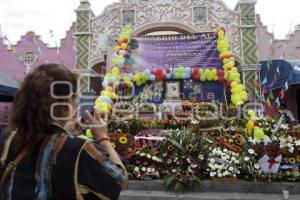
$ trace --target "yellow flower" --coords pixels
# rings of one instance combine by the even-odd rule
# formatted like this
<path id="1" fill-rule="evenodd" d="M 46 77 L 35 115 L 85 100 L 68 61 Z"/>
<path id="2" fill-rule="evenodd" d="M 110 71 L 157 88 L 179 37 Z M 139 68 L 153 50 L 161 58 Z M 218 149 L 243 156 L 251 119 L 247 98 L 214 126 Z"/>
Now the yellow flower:
<path id="1" fill-rule="evenodd" d="M 234 136 L 238 139 L 243 139 L 243 135 L 241 134 L 237 134 Z"/>
<path id="2" fill-rule="evenodd" d="M 119 142 L 122 144 L 127 144 L 128 140 L 126 136 L 123 136 L 119 138 Z"/>
<path id="3" fill-rule="evenodd" d="M 115 143 L 112 142 L 111 144 L 114 149 L 116 148 L 116 147 Z"/>
<path id="4" fill-rule="evenodd" d="M 290 164 L 295 164 L 296 163 L 296 159 L 294 158 L 289 158 L 288 160 Z"/>
<path id="5" fill-rule="evenodd" d="M 186 148 L 188 151 L 192 151 L 194 147 L 193 146 L 192 144 L 188 144 L 186 147 Z"/>
<path id="6" fill-rule="evenodd" d="M 229 139 L 228 141 L 229 143 L 233 143 L 234 142 L 233 139 Z"/>
<path id="7" fill-rule="evenodd" d="M 240 146 L 243 145 L 243 139 L 242 138 L 241 139 L 237 139 L 236 138 L 235 143 Z"/>
<path id="8" fill-rule="evenodd" d="M 169 151 L 173 151 L 174 149 L 173 145 L 168 145 L 168 147 L 167 147 Z"/>

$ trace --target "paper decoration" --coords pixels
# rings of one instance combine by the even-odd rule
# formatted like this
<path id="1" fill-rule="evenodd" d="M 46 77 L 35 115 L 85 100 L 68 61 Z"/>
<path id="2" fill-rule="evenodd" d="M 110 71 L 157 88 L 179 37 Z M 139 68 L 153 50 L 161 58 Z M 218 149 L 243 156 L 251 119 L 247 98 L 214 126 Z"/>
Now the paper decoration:
<path id="1" fill-rule="evenodd" d="M 268 60 L 267 67 L 268 72 L 270 69 L 271 64 L 272 66 L 272 60 L 270 60 L 272 59 Z"/>
<path id="2" fill-rule="evenodd" d="M 271 104 L 269 97 L 267 97 L 266 102 L 266 103 L 270 108 Z"/>
<path id="3" fill-rule="evenodd" d="M 267 84 L 267 81 L 268 83 L 266 76 L 261 84 L 263 85 Z"/>
<path id="4" fill-rule="evenodd" d="M 285 90 L 288 90 L 289 87 L 288 80 L 285 84 Z"/>
<path id="5" fill-rule="evenodd" d="M 272 100 L 274 100 L 274 96 L 272 90 L 270 90 L 269 93 L 269 98 Z"/>
<path id="6" fill-rule="evenodd" d="M 267 94 L 268 91 L 266 86 L 263 86 L 262 89 L 263 94 Z"/>
<path id="7" fill-rule="evenodd" d="M 276 83 L 278 79 L 276 74 L 275 74 L 273 79 L 272 84 Z"/>
<path id="8" fill-rule="evenodd" d="M 279 67 L 278 65 L 276 71 L 278 74 L 278 76 L 280 76 L 280 72 Z"/>
<path id="9" fill-rule="evenodd" d="M 267 155 L 265 155 L 257 161 L 259 165 L 261 170 L 266 173 L 277 173 L 279 169 L 281 161 L 282 161 L 282 156 L 280 155 L 275 158 L 272 158 Z"/>
<path id="10" fill-rule="evenodd" d="M 279 97 L 277 97 L 275 101 L 275 103 L 277 107 L 278 108 L 279 108 L 281 104 L 280 103 Z"/>
<path id="11" fill-rule="evenodd" d="M 283 88 L 282 90 L 281 90 L 279 95 L 280 99 L 283 99 L 285 97 L 285 93 Z"/>
<path id="12" fill-rule="evenodd" d="M 266 96 L 262 95 L 262 101 L 265 102 L 265 97 Z"/>

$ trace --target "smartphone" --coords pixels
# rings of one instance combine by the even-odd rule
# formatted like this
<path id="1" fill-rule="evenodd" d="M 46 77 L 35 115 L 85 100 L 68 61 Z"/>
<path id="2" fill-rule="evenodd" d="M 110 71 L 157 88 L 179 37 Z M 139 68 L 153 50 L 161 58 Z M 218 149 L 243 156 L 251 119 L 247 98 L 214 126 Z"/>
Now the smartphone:
<path id="1" fill-rule="evenodd" d="M 78 105 L 80 109 L 80 115 L 82 124 L 83 123 L 88 119 L 88 114 L 87 116 L 86 110 L 90 112 L 93 116 L 94 111 L 95 101 L 98 97 L 95 92 L 83 92 L 80 96 L 79 101 L 79 105 Z"/>

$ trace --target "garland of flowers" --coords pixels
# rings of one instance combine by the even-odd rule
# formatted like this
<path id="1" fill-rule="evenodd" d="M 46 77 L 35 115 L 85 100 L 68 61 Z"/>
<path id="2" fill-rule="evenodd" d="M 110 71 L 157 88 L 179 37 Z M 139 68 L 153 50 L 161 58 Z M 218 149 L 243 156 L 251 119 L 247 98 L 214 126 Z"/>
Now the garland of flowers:
<path id="1" fill-rule="evenodd" d="M 248 99 L 248 95 L 244 87 L 241 83 L 240 74 L 235 64 L 235 59 L 230 49 L 229 39 L 225 35 L 225 31 L 222 27 L 217 30 L 217 48 L 220 54 L 220 59 L 223 63 L 223 70 L 218 70 L 214 68 L 208 69 L 193 68 L 181 66 L 173 69 L 152 69 L 154 70 L 146 69 L 145 71 L 134 74 L 128 74 L 121 77 L 120 69 L 123 69 L 126 64 L 126 60 L 130 58 L 130 45 L 132 28 L 131 25 L 127 25 L 122 30 L 117 41 L 116 40 L 115 52 L 112 57 L 113 66 L 112 71 L 106 74 L 102 83 L 104 89 L 101 93 L 101 95 L 95 102 L 97 109 L 102 113 L 109 113 L 112 108 L 113 101 L 117 99 L 116 89 L 120 86 L 125 89 L 131 87 L 135 84 L 140 87 L 150 81 L 156 81 L 188 79 L 192 78 L 197 81 L 218 81 L 221 83 L 227 82 L 230 87 L 231 97 L 231 101 L 233 105 L 238 106 L 243 105 Z"/>

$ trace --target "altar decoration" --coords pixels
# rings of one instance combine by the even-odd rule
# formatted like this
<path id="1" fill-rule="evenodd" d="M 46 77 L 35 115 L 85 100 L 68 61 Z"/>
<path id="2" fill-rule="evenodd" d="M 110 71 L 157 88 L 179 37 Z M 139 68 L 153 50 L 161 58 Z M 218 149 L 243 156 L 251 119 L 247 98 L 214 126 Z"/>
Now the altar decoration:
<path id="1" fill-rule="evenodd" d="M 223 63 L 224 75 L 224 79 L 229 83 L 231 94 L 231 101 L 234 105 L 239 106 L 243 104 L 248 100 L 248 96 L 243 85 L 241 84 L 240 75 L 236 66 L 235 65 L 235 60 L 234 56 L 230 50 L 230 44 L 228 39 L 225 35 L 225 31 L 224 28 L 219 28 L 217 32 L 217 47 L 220 53 L 220 59 L 221 59 Z"/>
<path id="2" fill-rule="evenodd" d="M 176 120 L 143 120 L 133 119 L 126 122 L 116 122 L 111 120 L 109 124 L 109 130 L 117 130 L 120 139 L 125 131 L 127 138 L 134 138 L 133 146 L 130 152 L 124 161 L 128 170 L 131 179 L 147 180 L 156 179 L 165 179 L 166 187 L 178 191 L 183 191 L 195 187 L 199 189 L 201 180 L 206 179 L 211 179 L 215 181 L 243 179 L 253 181 L 296 181 L 300 180 L 300 174 L 299 170 L 300 162 L 300 139 L 294 131 L 292 135 L 289 131 L 289 126 L 280 116 L 273 118 L 259 116 L 255 116 L 251 110 L 248 113 L 249 120 L 241 119 L 234 121 L 225 121 L 219 120 L 207 127 L 202 125 L 203 122 L 196 123 L 191 120 L 185 120 L 176 122 Z M 245 127 L 253 119 L 253 131 L 250 133 Z M 121 155 L 126 154 L 127 150 L 120 150 Z M 118 143 L 118 140 L 113 140 L 112 143 Z"/>
<path id="3" fill-rule="evenodd" d="M 154 65 L 146 67 L 132 65 L 131 45 L 130 26 L 125 26 L 116 42 L 116 46 L 112 61 L 114 65 L 104 78 L 100 97 L 96 101 L 96 108 L 101 112 L 109 115 L 115 102 L 128 102 L 118 107 L 122 111 L 114 112 L 109 116 L 108 129 L 111 134 L 111 142 L 125 164 L 129 174 L 130 179 L 144 180 L 163 179 L 167 188 L 177 191 L 184 191 L 192 188 L 199 189 L 202 180 L 209 179 L 215 181 L 244 179 L 251 181 L 300 181 L 300 131 L 290 126 L 282 114 L 272 118 L 261 115 L 261 110 L 253 110 L 242 107 L 248 100 L 248 95 L 241 83 L 241 77 L 235 57 L 230 50 L 230 44 L 223 28 L 219 28 L 215 34 L 208 33 L 196 34 L 189 37 L 208 37 L 207 42 L 214 47 L 212 51 L 217 58 L 207 66 L 195 65 L 187 62 L 175 64 L 171 67 Z M 219 100 L 209 91 L 215 91 L 217 87 L 211 87 L 206 91 L 202 88 L 206 85 L 215 84 L 222 87 L 218 92 L 223 94 Z M 126 100 L 119 98 L 129 94 L 132 89 L 139 91 L 133 94 L 133 98 Z M 182 37 L 176 34 L 176 41 Z M 204 98 L 198 97 L 204 94 L 208 96 Z M 191 98 L 187 96 L 191 94 L 195 95 Z M 175 104 L 178 108 L 172 109 Z M 150 106 L 152 102 L 156 107 Z M 126 59 L 131 59 L 130 63 Z M 155 58 L 153 62 L 158 62 Z"/>
<path id="4" fill-rule="evenodd" d="M 132 67 L 132 62 L 125 62 L 129 59 L 133 60 L 131 53 L 130 47 L 132 26 L 128 25 L 123 28 L 117 40 L 116 41 L 115 52 L 112 59 L 113 67 L 111 71 L 106 74 L 102 83 L 103 90 L 100 97 L 96 100 L 96 108 L 102 113 L 108 113 L 112 110 L 113 101 L 118 99 L 117 93 L 119 89 L 124 90 L 134 87 L 132 85 L 140 86 L 144 85 L 150 81 L 181 80 L 192 79 L 196 81 L 203 82 L 217 81 L 221 84 L 225 84 L 228 88 L 231 94 L 230 100 L 234 106 L 242 106 L 248 99 L 248 95 L 243 85 L 241 84 L 240 75 L 237 68 L 234 56 L 231 52 L 228 38 L 225 36 L 225 32 L 223 28 L 219 28 L 216 35 L 217 49 L 220 55 L 220 59 L 223 65 L 223 70 L 212 67 L 200 68 L 196 66 L 191 67 L 180 66 L 171 68 L 163 69 L 159 67 L 152 67 L 152 69 L 146 69 L 143 71 L 134 71 Z M 124 68 L 127 73 L 120 73 Z"/>

